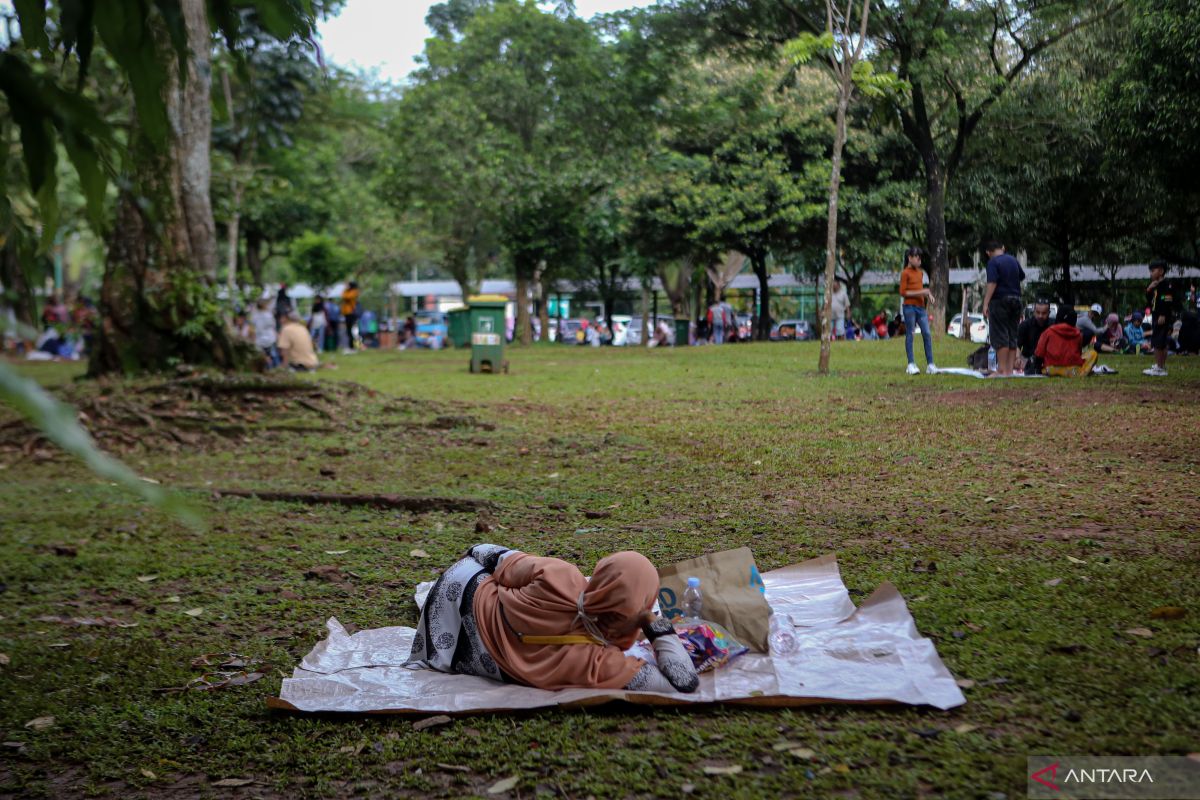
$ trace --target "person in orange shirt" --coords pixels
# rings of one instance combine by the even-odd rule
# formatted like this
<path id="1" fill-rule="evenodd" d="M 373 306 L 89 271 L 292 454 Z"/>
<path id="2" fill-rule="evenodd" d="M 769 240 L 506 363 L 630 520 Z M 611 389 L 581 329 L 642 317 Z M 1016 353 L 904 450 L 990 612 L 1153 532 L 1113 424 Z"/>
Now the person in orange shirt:
<path id="1" fill-rule="evenodd" d="M 340 307 L 347 335 L 348 349 L 352 350 L 354 346 L 354 334 L 353 329 L 358 317 L 358 306 L 359 290 L 356 281 L 350 281 L 342 293 Z"/>
<path id="2" fill-rule="evenodd" d="M 922 268 L 924 257 L 924 251 L 916 247 L 910 247 L 905 254 L 905 263 L 900 280 L 900 293 L 902 297 L 902 311 L 905 328 L 905 343 L 908 362 L 907 373 L 911 375 L 919 374 L 919 370 L 916 365 L 913 349 L 913 337 L 916 326 L 920 326 L 923 342 L 928 374 L 935 374 L 937 370 L 934 360 L 927 307 L 927 303 L 932 297 L 931 291 L 923 285 L 924 272 Z"/>

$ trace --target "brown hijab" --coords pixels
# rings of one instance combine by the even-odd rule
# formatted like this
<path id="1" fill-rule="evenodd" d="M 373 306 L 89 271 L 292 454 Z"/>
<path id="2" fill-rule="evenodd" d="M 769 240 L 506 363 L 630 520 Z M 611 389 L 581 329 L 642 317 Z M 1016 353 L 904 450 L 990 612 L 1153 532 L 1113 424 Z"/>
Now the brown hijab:
<path id="1" fill-rule="evenodd" d="M 623 651 L 632 645 L 638 634 L 637 615 L 651 608 L 658 590 L 658 573 L 649 560 L 639 553 L 627 551 L 613 554 L 598 562 L 589 583 L 573 564 L 558 559 L 518 553 L 505 558 L 494 574 L 478 586 L 473 603 L 474 616 L 485 648 L 507 675 L 531 686 L 549 690 L 572 687 L 617 689 L 625 687 L 645 662 L 625 655 Z M 527 636 L 587 634 L 590 626 L 606 640 L 607 645 L 536 645 L 521 642 L 513 629 Z M 579 615 L 579 599 L 582 592 L 584 613 L 595 621 L 587 627 Z"/>

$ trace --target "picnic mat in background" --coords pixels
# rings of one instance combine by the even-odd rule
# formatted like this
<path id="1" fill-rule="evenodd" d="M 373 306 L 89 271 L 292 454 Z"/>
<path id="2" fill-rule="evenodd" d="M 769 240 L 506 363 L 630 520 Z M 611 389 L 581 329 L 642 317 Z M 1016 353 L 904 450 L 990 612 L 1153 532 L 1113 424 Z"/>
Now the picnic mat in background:
<path id="1" fill-rule="evenodd" d="M 762 574 L 769 605 L 793 624 L 800 647 L 785 657 L 748 652 L 720 669 L 702 675 L 699 689 L 693 694 L 632 692 L 620 690 L 574 689 L 547 691 L 474 677 L 403 668 L 416 630 L 406 627 L 380 628 L 349 634 L 335 618 L 328 621 L 329 637 L 318 643 L 281 687 L 280 697 L 267 700 L 271 708 L 309 712 L 385 713 L 422 715 L 499 712 L 551 707 L 584 707 L 619 700 L 648 705 L 723 703 L 768 706 L 792 706 L 828 702 L 902 703 L 947 709 L 965 703 L 964 696 L 936 652 L 933 642 L 920 636 L 905 602 L 893 584 L 885 583 L 855 609 L 832 554 Z"/>

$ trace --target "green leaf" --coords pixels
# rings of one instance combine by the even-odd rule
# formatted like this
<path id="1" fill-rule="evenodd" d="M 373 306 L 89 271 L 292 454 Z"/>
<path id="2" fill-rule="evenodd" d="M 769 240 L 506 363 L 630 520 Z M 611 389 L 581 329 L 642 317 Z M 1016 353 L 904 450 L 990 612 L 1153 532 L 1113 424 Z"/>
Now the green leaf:
<path id="1" fill-rule="evenodd" d="M 81 88 L 88 72 L 95 34 L 93 24 L 95 0 L 60 0 L 62 9 L 60 20 L 64 50 L 68 53 L 74 48 L 80 65 L 78 81 L 78 86 Z"/>
<path id="2" fill-rule="evenodd" d="M 135 98 L 138 115 L 144 132 L 159 147 L 166 142 L 169 125 L 163 92 L 167 74 L 151 29 L 145 20 L 150 11 L 141 0 L 106 0 L 104 12 L 95 18 L 97 31 L 109 51 L 128 76 Z"/>
<path id="3" fill-rule="evenodd" d="M 165 492 L 156 485 L 140 478 L 123 464 L 100 451 L 88 433 L 79 424 L 74 410 L 53 397 L 35 382 L 18 374 L 6 364 L 0 362 L 0 400 L 11 406 L 34 425 L 50 440 L 69 453 L 81 459 L 91 471 L 100 477 L 113 481 L 138 494 L 147 502 L 170 513 L 192 527 L 202 527 L 203 523 L 199 515 L 179 498 Z"/>
<path id="4" fill-rule="evenodd" d="M 787 42 L 783 49 L 785 57 L 797 65 L 807 64 L 814 56 L 825 54 L 833 50 L 835 43 L 833 35 L 827 32 L 819 36 L 809 33 L 805 33 Z"/>
<path id="5" fill-rule="evenodd" d="M 20 24 L 22 40 L 31 47 L 45 51 L 49 51 L 49 41 L 46 31 L 46 5 L 45 0 L 14 0 L 13 4 L 17 13 Z"/>

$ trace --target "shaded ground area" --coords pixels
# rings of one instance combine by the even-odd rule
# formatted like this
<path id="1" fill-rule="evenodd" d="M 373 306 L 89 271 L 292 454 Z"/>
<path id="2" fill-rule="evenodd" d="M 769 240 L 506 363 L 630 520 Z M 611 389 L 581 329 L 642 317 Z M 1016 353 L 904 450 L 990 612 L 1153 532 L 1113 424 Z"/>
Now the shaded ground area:
<path id="1" fill-rule="evenodd" d="M 182 488 L 209 514 L 208 531 L 187 530 L 82 470 L 0 415 L 0 782 L 0 797 L 215 797 L 482 796 L 502 778 L 517 778 L 509 797 L 1023 796 L 1026 754 L 1185 753 L 1199 751 L 1194 722 L 1200 712 L 1200 492 L 1200 360 L 1173 359 L 1168 380 L 1143 379 L 1136 357 L 1106 359 L 1121 375 L 1083 380 L 995 381 L 904 375 L 900 341 L 836 346 L 834 377 L 817 377 L 815 345 L 760 345 L 652 351 L 555 347 L 510 352 L 511 375 L 469 376 L 463 353 L 381 353 L 345 357 L 300 392 L 248 392 L 262 402 L 148 382 L 100 386 L 70 383 L 70 368 L 30 369 L 77 401 L 106 442 L 142 475 Z M 470 718 L 419 731 L 407 720 L 285 716 L 269 713 L 262 704 L 335 616 L 360 628 L 415 622 L 412 588 L 480 539 L 589 564 L 614 549 L 640 549 L 661 564 L 723 548 L 750 545 L 764 570 L 835 551 L 852 594 L 892 580 L 966 692 L 968 705 L 953 711 L 832 706 L 793 711 L 632 709 Z M 229 489 L 297 494 L 418 496 L 488 501 L 489 505 L 449 512 L 230 497 Z M 195 442 L 159 435 L 141 416 L 161 401 L 168 414 L 211 416 L 226 432 L 195 424 Z M 161 692 L 221 671 L 261 679 L 213 691 Z M 939 342 L 939 362 L 960 363 L 970 348 Z M 703 766 L 736 766 L 740 775 L 705 776 Z"/>

